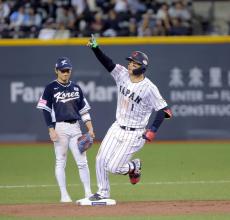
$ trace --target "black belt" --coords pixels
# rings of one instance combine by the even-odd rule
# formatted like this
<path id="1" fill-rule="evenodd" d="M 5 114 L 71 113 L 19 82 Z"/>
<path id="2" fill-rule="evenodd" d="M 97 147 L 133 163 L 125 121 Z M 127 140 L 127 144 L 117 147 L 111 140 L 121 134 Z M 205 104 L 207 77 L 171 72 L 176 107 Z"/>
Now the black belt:
<path id="1" fill-rule="evenodd" d="M 64 122 L 68 123 L 73 124 L 77 122 L 77 120 L 64 120 Z"/>
<path id="2" fill-rule="evenodd" d="M 121 128 L 128 131 L 134 131 L 138 128 L 133 128 L 124 126 L 120 126 L 120 128 Z"/>

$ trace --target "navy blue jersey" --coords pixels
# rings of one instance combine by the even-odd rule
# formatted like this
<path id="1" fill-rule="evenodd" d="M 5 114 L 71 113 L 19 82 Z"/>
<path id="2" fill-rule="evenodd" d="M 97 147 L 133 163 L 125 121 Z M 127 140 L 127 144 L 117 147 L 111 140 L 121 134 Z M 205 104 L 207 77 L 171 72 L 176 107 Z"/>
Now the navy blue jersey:
<path id="1" fill-rule="evenodd" d="M 83 115 L 89 111 L 90 107 L 87 101 L 84 96 L 82 91 L 80 87 L 71 81 L 68 84 L 64 85 L 55 80 L 46 86 L 45 90 L 38 103 L 37 108 L 45 110 L 51 113 L 53 117 L 53 121 L 58 122 L 60 122 L 68 120 L 80 120 L 82 115 Z"/>

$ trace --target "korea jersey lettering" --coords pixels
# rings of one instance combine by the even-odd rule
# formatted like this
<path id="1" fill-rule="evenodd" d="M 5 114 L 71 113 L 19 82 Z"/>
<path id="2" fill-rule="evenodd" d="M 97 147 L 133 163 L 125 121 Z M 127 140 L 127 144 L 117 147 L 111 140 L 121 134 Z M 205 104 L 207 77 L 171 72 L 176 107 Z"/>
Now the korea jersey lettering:
<path id="1" fill-rule="evenodd" d="M 125 126 L 135 128 L 145 128 L 147 125 L 150 116 L 153 110 L 157 111 L 167 106 L 166 102 L 161 95 L 158 89 L 149 79 L 145 77 L 142 81 L 135 83 L 131 82 L 129 74 L 127 69 L 123 66 L 117 64 L 111 73 L 116 82 L 118 91 L 118 97 L 116 115 L 116 119 L 120 126 Z"/>
<path id="2" fill-rule="evenodd" d="M 84 98 L 83 93 L 80 87 L 71 81 L 66 85 L 59 83 L 56 79 L 46 86 L 45 90 L 38 103 L 37 108 L 43 109 L 51 113 L 53 117 L 53 121 L 55 122 L 59 122 L 67 120 L 80 120 L 82 115 L 83 115 L 89 111 L 90 107 L 86 99 Z"/>

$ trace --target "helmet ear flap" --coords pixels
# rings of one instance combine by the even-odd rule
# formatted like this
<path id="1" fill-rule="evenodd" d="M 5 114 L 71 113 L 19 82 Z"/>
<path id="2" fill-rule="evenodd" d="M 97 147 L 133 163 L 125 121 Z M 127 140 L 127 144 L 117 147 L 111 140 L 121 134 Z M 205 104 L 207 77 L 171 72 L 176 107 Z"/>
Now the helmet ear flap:
<path id="1" fill-rule="evenodd" d="M 139 75 L 144 73 L 146 70 L 146 66 L 143 65 L 141 66 L 140 67 L 133 70 L 133 74 L 135 75 Z"/>
<path id="2" fill-rule="evenodd" d="M 145 73 L 146 69 L 146 67 L 144 65 L 142 68 L 142 72 Z"/>

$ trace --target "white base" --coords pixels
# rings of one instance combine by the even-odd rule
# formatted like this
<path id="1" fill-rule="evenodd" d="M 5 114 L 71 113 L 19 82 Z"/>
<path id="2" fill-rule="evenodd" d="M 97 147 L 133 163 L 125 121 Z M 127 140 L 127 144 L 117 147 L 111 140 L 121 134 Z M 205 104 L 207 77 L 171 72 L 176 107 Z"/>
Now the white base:
<path id="1" fill-rule="evenodd" d="M 91 201 L 87 198 L 83 198 L 85 199 L 78 200 L 77 199 L 76 204 L 83 206 L 101 206 L 112 205 L 116 205 L 116 201 L 112 199 L 103 199 L 96 201 Z"/>

